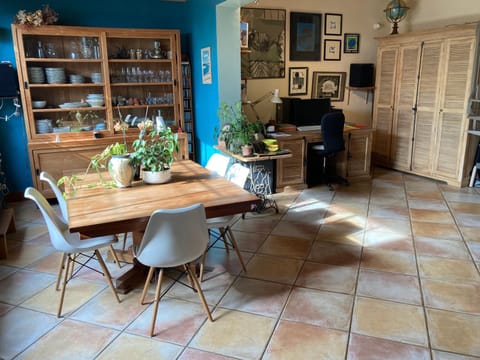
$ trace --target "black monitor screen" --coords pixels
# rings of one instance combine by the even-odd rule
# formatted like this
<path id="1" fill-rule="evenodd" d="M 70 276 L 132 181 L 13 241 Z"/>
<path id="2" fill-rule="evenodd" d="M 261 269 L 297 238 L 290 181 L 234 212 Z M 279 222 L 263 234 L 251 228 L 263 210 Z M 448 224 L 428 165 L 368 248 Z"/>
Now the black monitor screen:
<path id="1" fill-rule="evenodd" d="M 293 123 L 297 126 L 320 125 L 323 115 L 331 111 L 331 103 L 330 98 L 320 98 L 316 99 L 296 99 L 292 105 Z"/>

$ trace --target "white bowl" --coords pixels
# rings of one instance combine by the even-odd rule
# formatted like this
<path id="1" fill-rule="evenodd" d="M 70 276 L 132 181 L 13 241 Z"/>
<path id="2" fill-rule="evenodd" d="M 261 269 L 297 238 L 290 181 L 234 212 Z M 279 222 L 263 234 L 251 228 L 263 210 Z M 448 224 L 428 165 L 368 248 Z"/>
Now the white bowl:
<path id="1" fill-rule="evenodd" d="M 100 107 L 104 105 L 104 99 L 87 99 L 86 101 L 90 106 L 95 107 Z"/>
<path id="2" fill-rule="evenodd" d="M 32 101 L 32 107 L 36 109 L 40 109 L 45 107 L 47 103 L 45 100 L 39 100 L 35 101 Z"/>

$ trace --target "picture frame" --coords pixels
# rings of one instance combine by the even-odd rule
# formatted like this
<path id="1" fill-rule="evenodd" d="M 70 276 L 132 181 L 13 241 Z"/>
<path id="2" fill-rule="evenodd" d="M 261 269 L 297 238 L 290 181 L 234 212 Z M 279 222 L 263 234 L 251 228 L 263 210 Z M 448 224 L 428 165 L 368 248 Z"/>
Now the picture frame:
<path id="1" fill-rule="evenodd" d="M 248 22 L 240 22 L 240 45 L 242 49 L 248 49 L 249 46 L 248 41 L 248 29 L 249 25 Z"/>
<path id="2" fill-rule="evenodd" d="M 306 95 L 308 88 L 308 67 L 289 67 L 289 88 L 288 92 L 289 96 L 302 95 Z"/>
<path id="3" fill-rule="evenodd" d="M 318 98 L 329 97 L 333 101 L 343 101 L 344 99 L 346 72 L 314 72 L 312 78 L 312 98 Z"/>
<path id="4" fill-rule="evenodd" d="M 248 23 L 248 51 L 241 51 L 241 78 L 248 79 L 285 78 L 286 16 L 286 9 L 246 8 L 242 7 L 240 10 L 240 19 L 244 22 Z"/>
<path id="5" fill-rule="evenodd" d="M 201 57 L 202 79 L 202 83 L 205 84 L 212 84 L 212 77 L 211 56 L 211 49 L 210 47 L 206 47 L 201 49 Z"/>
<path id="6" fill-rule="evenodd" d="M 341 59 L 341 40 L 325 39 L 324 42 L 324 60 L 327 61 L 340 61 Z"/>
<path id="7" fill-rule="evenodd" d="M 332 13 L 325 13 L 324 32 L 325 35 L 337 35 L 341 36 L 342 34 L 342 14 Z"/>
<path id="8" fill-rule="evenodd" d="M 359 53 L 359 46 L 360 34 L 356 33 L 345 33 L 344 36 L 344 53 Z"/>
<path id="9" fill-rule="evenodd" d="M 290 61 L 321 61 L 321 28 L 322 15 L 314 13 L 306 13 L 290 12 L 290 53 L 289 57 Z"/>

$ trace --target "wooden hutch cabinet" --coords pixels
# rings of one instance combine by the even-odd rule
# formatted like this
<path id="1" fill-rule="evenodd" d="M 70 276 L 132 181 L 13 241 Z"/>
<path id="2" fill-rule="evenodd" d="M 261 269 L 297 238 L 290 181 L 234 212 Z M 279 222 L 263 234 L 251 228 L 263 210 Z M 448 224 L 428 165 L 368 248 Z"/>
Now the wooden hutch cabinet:
<path id="1" fill-rule="evenodd" d="M 39 181 L 39 173 L 44 170 L 59 178 L 65 174 L 84 171 L 93 155 L 100 152 L 109 144 L 123 141 L 122 131 L 115 131 L 114 124 L 121 118 L 130 125 L 125 135 L 129 144 L 138 136 L 137 124 L 146 117 L 153 119 L 161 113 L 166 125 L 175 130 L 184 127 L 180 34 L 178 30 L 152 30 L 55 26 L 51 25 L 36 27 L 13 24 L 12 29 L 24 115 L 32 174 L 34 185 L 48 197 L 54 197 L 53 193 Z M 180 152 L 176 155 L 178 159 L 188 159 L 188 151 L 185 133 L 179 133 Z"/>
<path id="2" fill-rule="evenodd" d="M 468 117 L 468 103 L 473 90 L 479 84 L 473 84 L 478 43 L 476 38 L 477 24 L 468 24 L 386 37 L 378 39 L 376 86 L 373 120 L 375 134 L 372 155 L 375 163 L 403 171 L 445 181 L 451 185 L 463 186 L 468 183 L 476 142 L 467 134 L 471 126 Z"/>

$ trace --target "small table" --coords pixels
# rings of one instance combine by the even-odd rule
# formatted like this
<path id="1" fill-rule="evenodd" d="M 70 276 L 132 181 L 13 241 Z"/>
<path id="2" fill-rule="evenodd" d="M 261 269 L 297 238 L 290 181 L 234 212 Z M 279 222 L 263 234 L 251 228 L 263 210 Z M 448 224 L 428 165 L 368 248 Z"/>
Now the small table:
<path id="1" fill-rule="evenodd" d="M 274 208 L 278 214 L 279 210 L 275 200 L 270 197 L 272 193 L 269 170 L 262 164 L 257 164 L 261 162 L 281 159 L 293 157 L 291 151 L 287 149 L 282 149 L 275 152 L 268 152 L 260 154 L 254 154 L 251 156 L 244 156 L 237 154 L 235 154 L 223 148 L 215 146 L 216 149 L 238 161 L 246 164 L 250 167 L 249 178 L 249 191 L 259 197 L 262 201 L 255 208 L 258 213 L 270 208 Z"/>

